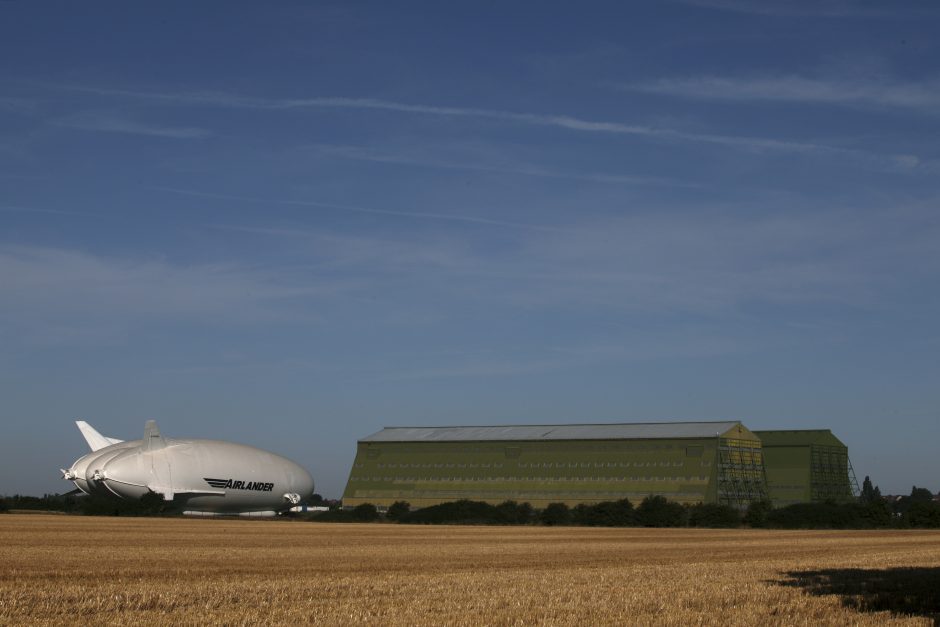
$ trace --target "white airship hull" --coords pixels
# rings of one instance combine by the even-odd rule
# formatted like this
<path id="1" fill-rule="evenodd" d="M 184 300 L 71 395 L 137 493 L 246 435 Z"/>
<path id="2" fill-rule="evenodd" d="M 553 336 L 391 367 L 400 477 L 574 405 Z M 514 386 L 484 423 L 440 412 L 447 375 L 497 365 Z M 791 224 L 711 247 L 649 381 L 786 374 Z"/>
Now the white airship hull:
<path id="1" fill-rule="evenodd" d="M 175 508 L 191 513 L 264 515 L 289 509 L 310 496 L 314 488 L 313 479 L 305 469 L 291 460 L 258 448 L 219 440 L 177 439 L 162 437 L 153 421 L 148 421 L 144 439 L 124 442 L 101 436 L 85 423 L 79 425 L 91 447 L 101 447 L 76 461 L 63 475 L 86 494 L 105 494 L 124 499 L 138 499 L 151 492 L 159 494 Z"/>

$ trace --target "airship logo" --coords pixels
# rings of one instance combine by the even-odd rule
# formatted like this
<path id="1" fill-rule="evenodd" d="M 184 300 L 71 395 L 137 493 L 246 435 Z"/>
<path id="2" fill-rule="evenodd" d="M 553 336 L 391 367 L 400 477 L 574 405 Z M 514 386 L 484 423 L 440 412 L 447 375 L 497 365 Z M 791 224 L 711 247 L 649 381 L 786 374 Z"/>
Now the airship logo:
<path id="1" fill-rule="evenodd" d="M 223 479 L 203 478 L 212 487 L 218 489 L 235 489 L 240 490 L 269 491 L 273 491 L 273 483 L 259 482 L 248 482 L 239 480 L 227 479 Z"/>

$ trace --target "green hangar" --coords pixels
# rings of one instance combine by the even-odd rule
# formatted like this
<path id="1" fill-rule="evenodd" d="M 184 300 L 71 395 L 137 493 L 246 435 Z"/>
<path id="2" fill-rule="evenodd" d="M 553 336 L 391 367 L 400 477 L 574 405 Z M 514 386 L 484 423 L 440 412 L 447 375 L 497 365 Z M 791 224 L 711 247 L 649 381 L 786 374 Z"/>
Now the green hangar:
<path id="1" fill-rule="evenodd" d="M 622 424 L 437 427 L 388 427 L 359 441 L 356 456 L 343 497 L 344 508 L 369 503 L 384 508 L 397 501 L 408 501 L 414 508 L 463 499 L 479 500 L 496 504 L 509 500 L 529 503 L 540 509 L 555 501 L 573 505 L 628 498 L 635 503 L 652 494 L 682 503 L 723 503 L 744 509 L 751 501 L 767 499 L 761 439 L 737 421 Z"/>
<path id="2" fill-rule="evenodd" d="M 829 429 L 819 430 L 755 431 L 763 445 L 768 495 L 776 508 L 796 503 L 833 501 L 842 502 L 853 500 L 858 493 L 857 481 L 848 454 L 848 449 Z"/>

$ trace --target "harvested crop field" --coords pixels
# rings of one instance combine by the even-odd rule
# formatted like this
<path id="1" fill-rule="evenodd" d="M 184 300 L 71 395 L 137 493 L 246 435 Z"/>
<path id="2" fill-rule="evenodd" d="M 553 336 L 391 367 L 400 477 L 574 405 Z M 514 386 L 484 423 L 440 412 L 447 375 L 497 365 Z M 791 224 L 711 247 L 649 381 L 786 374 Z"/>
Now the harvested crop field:
<path id="1" fill-rule="evenodd" d="M 940 610 L 940 533 L 927 531 L 801 531 L 420 526 L 381 524 L 324 524 L 276 520 L 133 519 L 68 516 L 4 515 L 0 517 L 0 624 L 262 623 L 511 624 L 886 624 L 934 624 Z"/>

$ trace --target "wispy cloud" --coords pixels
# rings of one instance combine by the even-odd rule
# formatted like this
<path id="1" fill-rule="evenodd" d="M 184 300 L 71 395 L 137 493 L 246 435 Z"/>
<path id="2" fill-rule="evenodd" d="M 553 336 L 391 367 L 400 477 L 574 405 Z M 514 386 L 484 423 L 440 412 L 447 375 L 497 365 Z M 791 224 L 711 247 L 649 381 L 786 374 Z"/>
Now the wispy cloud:
<path id="1" fill-rule="evenodd" d="M 771 0 L 673 0 L 681 4 L 731 12 L 779 17 L 882 18 L 908 18 L 929 15 L 935 16 L 939 13 L 935 7 L 927 6 L 917 6 L 912 3 L 892 4 L 866 2 L 862 0 L 789 0 L 782 2 Z"/>
<path id="2" fill-rule="evenodd" d="M 550 358 L 539 356 L 517 356 L 512 357 L 505 355 L 495 355 L 487 360 L 460 358 L 452 359 L 446 364 L 440 363 L 413 368 L 401 368 L 377 377 L 381 380 L 398 381 L 461 378 L 520 376 L 547 372 L 562 369 L 583 366 L 585 362 L 576 362 L 570 359 L 565 360 L 557 356 Z"/>
<path id="3" fill-rule="evenodd" d="M 30 112 L 34 110 L 36 106 L 36 102 L 31 99 L 19 97 L 5 96 L 0 96 L 0 111 L 4 111 L 24 113 Z"/>
<path id="4" fill-rule="evenodd" d="M 270 321 L 286 316 L 291 300 L 321 293 L 317 285 L 303 285 L 254 269 L 232 264 L 176 264 L 160 259 L 141 259 L 101 256 L 75 250 L 30 246 L 0 245 L 0 304 L 8 323 L 13 319 L 30 322 L 55 321 L 65 325 L 66 321 L 117 320 L 124 324 L 127 320 L 181 319 L 224 320 L 232 322 Z"/>
<path id="5" fill-rule="evenodd" d="M 348 213 L 355 213 L 379 215 L 411 219 L 441 221 L 458 222 L 517 229 L 546 230 L 560 230 L 559 227 L 516 222 L 462 215 L 457 215 L 442 213 L 401 211 L 331 203 L 315 201 L 268 198 L 240 195 L 225 194 L 178 188 L 156 186 L 151 189 L 168 193 L 212 199 L 255 203 L 274 204 L 308 207 Z"/>
<path id="6" fill-rule="evenodd" d="M 227 227 L 270 236 L 292 238 L 295 246 L 316 251 L 359 277 L 382 276 L 390 289 L 413 294 L 408 285 L 413 281 L 430 300 L 493 303 L 493 310 L 516 307 L 536 311 L 563 309 L 689 313 L 725 316 L 748 304 L 877 306 L 906 272 L 935 277 L 940 271 L 932 249 L 940 244 L 940 227 L 927 211 L 915 211 L 902 221 L 909 226 L 891 233 L 898 212 L 863 215 L 849 211 L 818 214 L 754 217 L 703 215 L 668 216 L 656 214 L 584 223 L 561 231 L 520 231 L 515 247 L 498 252 L 474 247 L 460 239 L 397 239 L 330 235 L 302 228 Z"/>
<path id="7" fill-rule="evenodd" d="M 54 125 L 81 130 L 130 134 L 176 139 L 202 139 L 208 137 L 211 133 L 206 128 L 161 126 L 146 124 L 115 115 L 107 114 L 87 113 L 85 114 L 76 114 L 53 120 Z"/>
<path id="8" fill-rule="evenodd" d="M 444 331 L 457 311 L 485 312 L 479 326 L 497 319 L 518 324 L 524 320 L 550 329 L 561 320 L 576 319 L 589 326 L 596 316 L 626 315 L 731 320 L 768 305 L 778 319 L 795 310 L 804 319 L 816 320 L 816 311 L 861 311 L 890 308 L 904 293 L 920 291 L 940 278 L 940 226 L 931 207 L 879 212 L 833 211 L 801 214 L 723 215 L 706 210 L 678 215 L 654 213 L 580 222 L 563 230 L 515 229 L 496 247 L 489 238 L 468 237 L 465 229 L 401 229 L 372 235 L 348 234 L 305 225 L 224 225 L 219 228 L 265 238 L 253 244 L 282 261 L 271 266 L 247 266 L 237 261 L 198 263 L 139 256 L 106 256 L 71 249 L 0 245 L 0 329 L 11 342 L 25 329 L 34 337 L 77 338 L 100 335 L 99 330 L 111 328 L 118 334 L 155 324 L 217 325 L 221 322 L 263 327 L 272 323 L 305 324 L 319 320 L 342 320 L 343 332 L 379 325 Z M 453 376 L 550 368 L 573 357 L 545 354 L 520 366 L 501 357 L 466 362 L 454 370 Z"/>
<path id="9" fill-rule="evenodd" d="M 98 217 L 102 214 L 86 212 L 80 212 L 56 209 L 41 208 L 6 205 L 0 205 L 0 212 L 15 213 L 40 214 Z"/>
<path id="10" fill-rule="evenodd" d="M 206 106 L 261 110 L 295 110 L 329 108 L 352 110 L 381 110 L 423 115 L 485 119 L 509 123 L 556 128 L 585 133 L 655 138 L 668 141 L 693 142 L 713 144 L 751 151 L 773 151 L 808 154 L 840 155 L 867 158 L 885 158 L 895 162 L 895 155 L 884 156 L 820 143 L 745 136 L 688 132 L 676 129 L 627 124 L 621 122 L 589 120 L 572 116 L 487 109 L 414 104 L 368 98 L 324 97 L 296 99 L 265 99 L 218 92 L 147 92 L 68 85 L 55 88 L 110 97 L 134 98 L 173 105 Z"/>
<path id="11" fill-rule="evenodd" d="M 523 376 L 566 370 L 579 371 L 602 364 L 630 362 L 642 362 L 667 358 L 695 358 L 730 354 L 772 344 L 780 339 L 745 340 L 698 329 L 673 329 L 671 333 L 611 335 L 605 337 L 603 344 L 571 344 L 551 346 L 506 346 L 485 350 L 465 351 L 444 356 L 420 355 L 418 359 L 400 358 L 398 370 L 380 375 L 378 379 L 395 381 Z M 409 366 L 414 361 L 424 362 L 419 366 Z"/>
<path id="12" fill-rule="evenodd" d="M 601 183 L 632 185 L 656 185 L 678 187 L 698 187 L 698 185 L 662 177 L 642 176 L 596 172 L 567 172 L 531 164 L 503 163 L 490 164 L 448 160 L 447 158 L 436 158 L 432 155 L 417 155 L 399 152 L 386 152 L 359 146 L 316 144 L 305 148 L 311 151 L 328 157 L 389 164 L 418 166 L 428 168 L 474 171 L 558 179 L 589 181 Z"/>
<path id="13" fill-rule="evenodd" d="M 891 107 L 922 110 L 933 113 L 940 111 L 940 79 L 914 83 L 893 83 L 885 81 L 867 81 L 856 79 L 837 79 L 811 78 L 792 75 L 748 78 L 716 77 L 666 78 L 644 83 L 628 85 L 626 89 L 688 98 L 737 101 L 754 101 L 758 100 Z"/>

